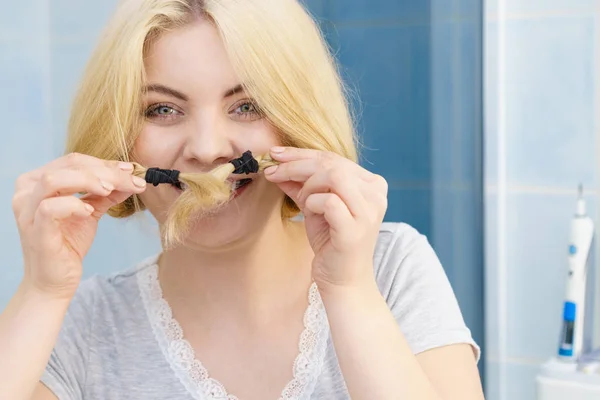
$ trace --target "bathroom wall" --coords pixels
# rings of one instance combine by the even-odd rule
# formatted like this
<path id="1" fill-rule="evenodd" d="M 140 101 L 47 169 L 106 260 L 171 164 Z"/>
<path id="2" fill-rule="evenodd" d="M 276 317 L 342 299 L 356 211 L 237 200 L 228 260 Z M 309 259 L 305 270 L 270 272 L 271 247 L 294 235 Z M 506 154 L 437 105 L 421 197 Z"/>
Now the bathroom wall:
<path id="1" fill-rule="evenodd" d="M 598 62 L 600 2 L 591 0 L 488 0 L 485 9 L 485 68 L 485 241 L 487 377 L 489 400 L 527 400 L 536 398 L 534 379 L 540 364 L 556 354 L 560 329 L 566 272 L 566 263 L 570 218 L 574 215 L 577 185 L 583 183 L 590 215 L 598 216 L 598 167 L 600 160 L 598 133 Z"/>
<path id="2" fill-rule="evenodd" d="M 363 136 L 362 165 L 386 177 L 390 184 L 389 207 L 385 220 L 408 222 L 427 235 L 434 246 L 449 276 L 474 337 L 484 348 L 483 317 L 482 152 L 482 51 L 481 0 L 306 0 L 309 8 L 320 22 L 342 65 L 344 75 L 356 91 L 360 113 L 360 132 Z M 60 155 L 71 98 L 84 65 L 100 30 L 115 6 L 116 0 L 85 2 L 73 0 L 33 0 L 29 2 L 11 2 L 0 0 L 1 9 L 6 10 L 10 4 L 11 13 L 0 13 L 0 106 L 8 112 L 3 129 L 8 140 L 0 149 L 0 222 L 4 227 L 1 234 L 5 262 L 0 274 L 0 309 L 6 304 L 21 276 L 21 250 L 10 206 L 15 177 Z M 150 220 L 118 221 L 107 218 L 102 220 L 97 239 L 85 263 L 85 276 L 123 269 L 159 248 L 154 232 L 140 235 L 141 227 L 155 228 Z"/>

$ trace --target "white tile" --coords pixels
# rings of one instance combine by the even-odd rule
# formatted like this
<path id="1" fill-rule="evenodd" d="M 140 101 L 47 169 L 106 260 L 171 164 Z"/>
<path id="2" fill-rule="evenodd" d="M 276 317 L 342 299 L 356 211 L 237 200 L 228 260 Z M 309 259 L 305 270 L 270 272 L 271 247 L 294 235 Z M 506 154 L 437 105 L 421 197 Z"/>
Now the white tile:
<path id="1" fill-rule="evenodd" d="M 536 396 L 535 378 L 539 370 L 539 366 L 535 365 L 512 363 L 505 364 L 507 381 L 505 391 L 504 389 L 505 397 L 501 400 L 534 400 Z"/>
<path id="2" fill-rule="evenodd" d="M 529 14 L 542 13 L 557 13 L 557 14 L 571 12 L 590 13 L 594 12 L 598 4 L 596 0 L 535 0 L 505 0 L 505 4 L 506 10 L 509 15 L 516 14 L 521 14 L 525 13 Z"/>
<path id="3" fill-rule="evenodd" d="M 500 381 L 500 365 L 496 362 L 486 362 L 485 367 L 484 392 L 486 400 L 505 400 L 501 398 Z"/>
<path id="4" fill-rule="evenodd" d="M 500 49 L 498 45 L 498 24 L 494 22 L 488 22 L 484 24 L 484 41 L 483 64 L 484 73 L 483 80 L 483 86 L 484 140 L 483 157 L 484 181 L 486 185 L 493 185 L 497 184 L 498 178 L 498 164 L 501 158 L 505 155 L 500 153 L 499 140 L 504 131 L 500 131 L 503 119 L 500 113 L 500 107 L 503 103 L 502 88 L 502 80 L 500 64 Z"/>
<path id="5" fill-rule="evenodd" d="M 536 395 L 535 378 L 539 370 L 539 365 L 514 362 L 502 363 L 496 361 L 486 364 L 485 391 L 486 400 L 536 400 Z M 500 372 L 504 372 L 505 382 L 501 381 Z"/>
<path id="6" fill-rule="evenodd" d="M 484 202 L 485 216 L 484 224 L 485 228 L 484 239 L 484 262 L 485 268 L 484 281 L 485 331 L 486 359 L 498 359 L 500 355 L 502 335 L 507 329 L 506 325 L 501 324 L 501 306 L 506 306 L 506 302 L 500 304 L 501 298 L 500 298 L 502 287 L 506 285 L 506 277 L 503 278 L 501 273 L 498 255 L 498 199 L 496 194 L 486 194 Z"/>
<path id="7" fill-rule="evenodd" d="M 506 91 L 506 149 L 507 179 L 510 184 L 563 187 L 571 187 L 582 181 L 586 187 L 595 184 L 596 172 L 594 118 L 597 111 L 594 107 L 594 45 L 594 18 L 557 18 L 545 20 L 515 20 L 506 23 L 505 85 Z"/>

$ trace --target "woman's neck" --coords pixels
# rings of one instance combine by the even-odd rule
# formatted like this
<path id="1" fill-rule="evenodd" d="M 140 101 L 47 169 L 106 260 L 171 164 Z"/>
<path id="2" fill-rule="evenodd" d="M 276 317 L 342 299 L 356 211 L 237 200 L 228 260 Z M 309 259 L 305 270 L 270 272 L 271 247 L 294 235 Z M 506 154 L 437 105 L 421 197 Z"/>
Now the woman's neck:
<path id="1" fill-rule="evenodd" d="M 256 326 L 267 324 L 274 318 L 290 309 L 306 302 L 308 290 L 311 282 L 311 263 L 313 255 L 305 235 L 303 223 L 299 222 L 277 220 L 267 224 L 254 235 L 221 251 L 200 251 L 185 246 L 164 252 L 159 261 L 159 277 L 165 298 L 170 302 L 186 309 L 185 314 L 192 314 L 195 319 L 230 319 L 229 323 L 237 325 Z"/>

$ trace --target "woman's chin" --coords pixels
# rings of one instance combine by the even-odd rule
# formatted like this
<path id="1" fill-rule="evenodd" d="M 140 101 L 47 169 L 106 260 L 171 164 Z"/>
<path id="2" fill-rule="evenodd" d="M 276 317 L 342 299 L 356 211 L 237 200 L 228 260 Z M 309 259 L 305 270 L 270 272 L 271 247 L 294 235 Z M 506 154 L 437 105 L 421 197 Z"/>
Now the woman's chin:
<path id="1" fill-rule="evenodd" d="M 252 234 L 257 228 L 251 218 L 240 213 L 239 210 L 231 209 L 231 204 L 228 204 L 216 213 L 201 218 L 191 225 L 185 240 L 185 245 L 190 247 L 203 248 L 217 248 L 224 247 L 243 240 L 252 236 Z"/>

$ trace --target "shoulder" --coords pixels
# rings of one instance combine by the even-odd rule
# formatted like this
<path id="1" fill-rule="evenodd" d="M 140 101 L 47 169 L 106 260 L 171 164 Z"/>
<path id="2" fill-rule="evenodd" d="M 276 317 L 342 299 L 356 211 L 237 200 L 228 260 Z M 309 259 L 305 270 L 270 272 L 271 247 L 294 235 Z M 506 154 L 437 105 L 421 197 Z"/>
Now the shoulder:
<path id="1" fill-rule="evenodd" d="M 116 313 L 126 313 L 140 301 L 140 285 L 147 276 L 152 273 L 159 255 L 153 255 L 128 268 L 109 274 L 95 274 L 82 280 L 69 308 L 69 313 L 72 318 L 78 318 L 97 319 L 107 312 Z"/>
<path id="2" fill-rule="evenodd" d="M 480 349 L 471 337 L 471 333 L 464 320 L 456 297 L 446 273 L 427 237 L 411 226 L 404 223 L 385 223 L 381 226 L 374 256 L 374 271 L 378 286 L 387 303 L 402 329 L 412 349 L 416 353 L 432 348 L 455 343 L 471 343 L 478 360 Z"/>
<path id="3" fill-rule="evenodd" d="M 385 256 L 392 256 L 396 258 L 400 255 L 405 255 L 409 248 L 417 242 L 427 241 L 427 238 L 412 226 L 406 223 L 398 222 L 383 222 L 380 227 L 375 253 L 376 255 Z M 401 250 L 401 254 L 397 253 Z"/>
<path id="4" fill-rule="evenodd" d="M 120 362 L 125 353 L 137 343 L 144 343 L 144 336 L 139 334 L 147 331 L 144 308 L 139 289 L 141 281 L 144 277 L 153 273 L 157 256 L 146 259 L 134 266 L 116 273 L 104 275 L 97 274 L 82 280 L 76 293 L 71 302 L 52 352 L 41 380 L 58 398 L 84 398 L 84 390 L 90 365 L 97 369 L 109 370 L 111 363 Z"/>
<path id="5" fill-rule="evenodd" d="M 427 237 L 410 225 L 403 223 L 394 223 L 388 222 L 381 225 L 374 255 L 374 273 L 379 286 L 386 297 L 401 297 L 405 299 L 410 296 L 416 296 L 420 297 L 432 295 L 440 288 L 449 289 L 449 283 L 445 272 Z"/>
<path id="6" fill-rule="evenodd" d="M 438 267 L 439 261 L 426 236 L 410 225 L 405 223 L 386 222 L 381 225 L 374 253 L 374 266 L 377 279 L 381 284 L 397 279 L 403 276 L 407 278 L 417 271 L 423 272 L 424 269 L 433 270 L 437 269 L 440 272 Z"/>

